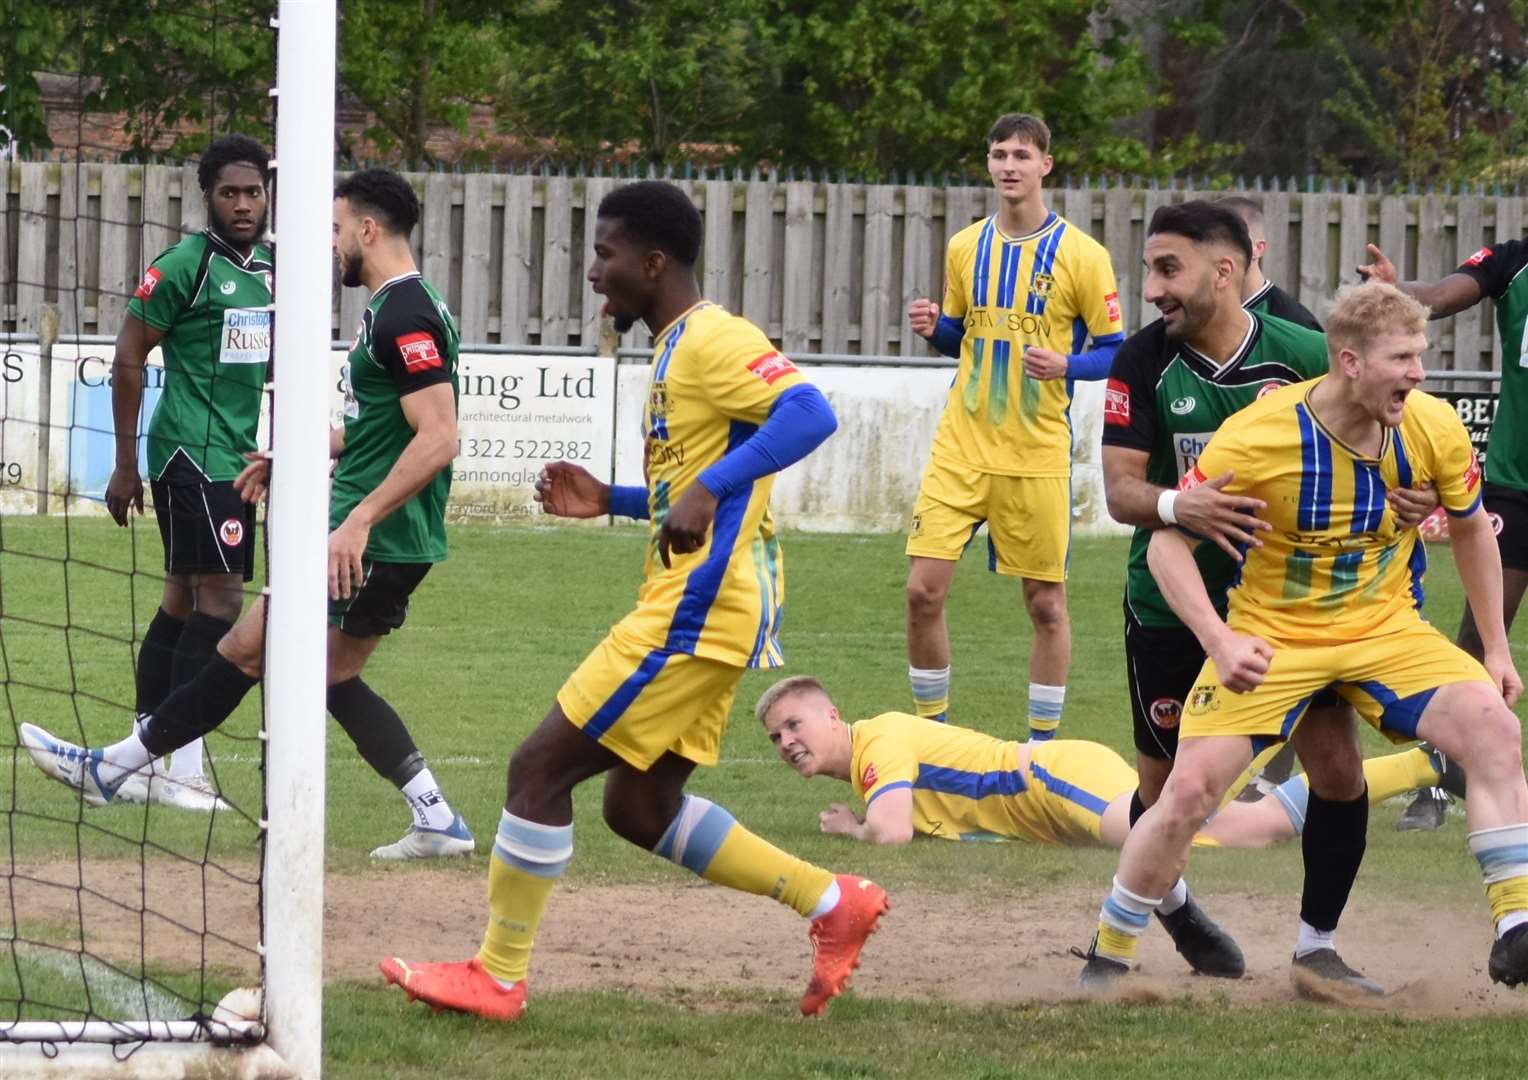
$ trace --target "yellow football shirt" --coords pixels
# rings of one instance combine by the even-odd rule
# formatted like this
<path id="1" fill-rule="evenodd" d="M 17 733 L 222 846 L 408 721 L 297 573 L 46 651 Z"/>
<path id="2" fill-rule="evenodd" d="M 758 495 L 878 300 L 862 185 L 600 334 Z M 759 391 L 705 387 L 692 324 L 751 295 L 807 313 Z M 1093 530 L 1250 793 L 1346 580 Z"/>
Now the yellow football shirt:
<path id="1" fill-rule="evenodd" d="M 950 840 L 1012 838 L 1022 835 L 1009 801 L 1029 789 L 1029 780 L 1018 764 L 1018 744 L 968 729 L 901 713 L 887 713 L 852 724 L 851 782 L 868 807 L 881 793 L 903 787 L 912 789 L 914 830 L 919 833 Z"/>
<path id="2" fill-rule="evenodd" d="M 957 232 L 948 245 L 943 313 L 964 321 L 960 363 L 932 446 L 934 455 L 980 471 L 1002 475 L 1046 477 L 1069 476 L 1072 437 L 1070 423 L 1071 379 L 1037 380 L 1023 374 L 1023 350 L 1031 344 L 1066 354 L 1081 353 L 1090 335 L 1098 343 L 1123 339 L 1123 327 L 1116 283 L 1107 251 L 1083 231 L 1052 212 L 1038 231 L 1010 239 L 998 229 L 995 215 Z"/>
<path id="3" fill-rule="evenodd" d="M 644 465 L 652 530 L 637 607 L 621 624 L 647 646 L 749 667 L 778 667 L 784 662 L 777 638 L 784 588 L 782 556 L 767 505 L 775 477 L 767 476 L 719 501 L 706 545 L 689 555 L 671 554 L 671 568 L 664 568 L 657 549 L 657 532 L 672 507 L 702 472 L 756 432 L 781 394 L 805 380 L 756 326 L 716 305 L 702 301 L 657 335 L 643 421 Z"/>
<path id="4" fill-rule="evenodd" d="M 1388 487 L 1433 483 L 1447 512 L 1457 515 L 1472 513 L 1481 499 L 1481 474 L 1468 435 L 1452 407 L 1418 390 L 1408 396 L 1401 426 L 1386 430 L 1379 457 L 1366 457 L 1328 432 L 1308 400 L 1319 379 L 1280 388 L 1231 417 L 1220 427 L 1179 487 L 1184 489 L 1233 469 L 1235 478 L 1227 493 L 1252 495 L 1268 504 L 1262 515 L 1274 528 L 1260 534 L 1264 546 L 1250 549 L 1230 591 L 1227 622 L 1235 631 L 1262 636 L 1275 645 L 1322 646 L 1387 633 L 1418 621 L 1427 556 L 1417 530 L 1400 528 L 1384 497 Z"/>

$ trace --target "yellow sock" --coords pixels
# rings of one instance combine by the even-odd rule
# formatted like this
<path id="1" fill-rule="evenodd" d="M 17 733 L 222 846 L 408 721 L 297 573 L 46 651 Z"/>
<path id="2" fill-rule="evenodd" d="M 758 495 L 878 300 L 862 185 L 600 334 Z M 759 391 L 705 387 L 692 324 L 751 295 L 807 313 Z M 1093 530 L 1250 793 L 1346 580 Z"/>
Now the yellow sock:
<path id="1" fill-rule="evenodd" d="M 1528 910 L 1528 876 L 1518 876 L 1486 885 L 1486 895 L 1492 911 L 1493 922 L 1498 922 L 1509 913 Z"/>
<path id="2" fill-rule="evenodd" d="M 1435 786 L 1440 777 L 1429 754 L 1420 748 L 1414 748 L 1402 752 L 1364 760 L 1364 774 L 1368 784 L 1370 804 L 1376 804 L 1394 796 L 1418 789 Z"/>
<path id="3" fill-rule="evenodd" d="M 486 970 L 500 980 L 513 982 L 525 979 L 536 932 L 557 879 L 536 876 L 508 865 L 494 856 L 490 861 L 488 888 L 490 915 L 478 957 Z"/>
<path id="4" fill-rule="evenodd" d="M 1101 922 L 1098 931 L 1096 950 L 1098 955 L 1128 963 L 1133 964 L 1136 956 L 1139 938 Z"/>
<path id="5" fill-rule="evenodd" d="M 808 917 L 834 882 L 834 874 L 782 851 L 738 824 L 726 810 L 699 796 L 686 795 L 675 819 L 655 849 L 658 854 L 715 883 L 757 895 L 768 896 Z"/>
<path id="6" fill-rule="evenodd" d="M 478 959 L 490 974 L 507 983 L 525 979 L 536 932 L 549 897 L 572 854 L 572 825 L 548 826 L 522 819 L 507 811 L 503 811 L 490 861 L 487 894 L 490 915 Z"/>

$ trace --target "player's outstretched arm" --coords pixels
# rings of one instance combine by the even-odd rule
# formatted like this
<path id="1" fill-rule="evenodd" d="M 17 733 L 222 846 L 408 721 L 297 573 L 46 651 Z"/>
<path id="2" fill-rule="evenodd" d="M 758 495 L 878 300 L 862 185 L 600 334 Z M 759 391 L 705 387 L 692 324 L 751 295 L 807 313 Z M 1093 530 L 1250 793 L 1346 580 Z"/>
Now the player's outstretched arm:
<path id="1" fill-rule="evenodd" d="M 140 515 L 144 512 L 143 487 L 137 458 L 138 424 L 144 385 L 144 372 L 148 355 L 163 339 L 163 332 L 130 315 L 124 319 L 116 340 L 112 370 L 112 410 L 116 445 L 115 466 L 106 488 L 105 499 L 108 511 L 119 526 L 127 526 L 130 509 L 135 507 Z"/>
<path id="2" fill-rule="evenodd" d="M 1438 319 L 1454 315 L 1479 303 L 1483 295 L 1479 282 L 1467 274 L 1453 273 L 1436 282 L 1400 281 L 1395 267 L 1376 244 L 1367 244 L 1367 250 L 1373 261 L 1357 267 L 1357 272 L 1364 280 L 1376 280 L 1394 285 L 1430 309 L 1430 318 Z"/>
<path id="3" fill-rule="evenodd" d="M 1449 516 L 1449 539 L 1454 558 L 1484 649 L 1483 664 L 1509 706 L 1514 706 L 1522 691 L 1522 682 L 1512 661 L 1503 615 L 1502 575 L 1499 550 L 1488 514 L 1478 505 L 1467 515 Z"/>
<path id="4" fill-rule="evenodd" d="M 912 793 L 910 788 L 898 787 L 883 791 L 874 797 L 862 818 L 845 804 L 834 804 L 819 815 L 821 832 L 830 834 L 845 835 L 866 843 L 897 845 L 908 843 L 914 835 L 912 820 Z"/>
<path id="5" fill-rule="evenodd" d="M 1164 597 L 1173 611 L 1193 633 L 1215 665 L 1223 685 L 1234 692 L 1243 692 L 1256 688 L 1266 675 L 1274 652 L 1262 639 L 1233 632 L 1220 617 L 1210 600 L 1188 538 L 1176 529 L 1158 529 L 1152 536 L 1147 551 L 1148 565 Z"/>

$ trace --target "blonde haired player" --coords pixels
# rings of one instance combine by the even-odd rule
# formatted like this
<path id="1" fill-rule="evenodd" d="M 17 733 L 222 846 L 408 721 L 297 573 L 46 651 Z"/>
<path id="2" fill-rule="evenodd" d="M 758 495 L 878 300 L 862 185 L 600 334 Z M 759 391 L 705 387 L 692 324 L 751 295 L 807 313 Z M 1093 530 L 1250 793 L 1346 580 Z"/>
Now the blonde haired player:
<path id="1" fill-rule="evenodd" d="M 761 695 L 754 712 L 782 760 L 804 777 L 826 776 L 849 782 L 867 807 L 863 816 L 838 803 L 820 814 L 821 831 L 872 843 L 901 844 L 918 834 L 946 840 L 1014 840 L 1051 845 L 1120 847 L 1129 830 L 1130 796 L 1137 782 L 1136 772 L 1110 747 L 1086 740 L 1053 740 L 1037 745 L 1007 740 L 955 725 L 892 711 L 852 723 L 845 722 L 821 681 L 806 675 L 782 679 Z M 1195 845 L 1234 848 L 1261 848 L 1297 837 L 1303 831 L 1308 792 L 1304 776 L 1293 777 L 1274 790 L 1273 797 L 1254 803 L 1228 802 L 1195 836 Z M 1435 751 L 1415 748 L 1365 761 L 1370 800 L 1379 801 L 1440 782 L 1463 788 L 1463 775 Z M 1213 960 L 1177 943 L 1191 963 Z"/>
<path id="2" fill-rule="evenodd" d="M 620 836 L 717 884 L 774 899 L 809 919 L 814 969 L 800 1006 L 803 1015 L 819 1015 L 847 983 L 866 940 L 888 906 L 885 891 L 865 878 L 834 874 L 783 852 L 741 826 L 724 808 L 683 790 L 695 766 L 716 764 L 725 722 L 745 668 L 779 666 L 778 624 L 784 593 L 781 556 L 767 505 L 775 473 L 809 453 L 835 430 L 836 421 L 826 400 L 754 325 L 701 299 L 694 272 L 703 233 L 700 215 L 681 188 L 649 180 L 617 188 L 599 203 L 589 278 L 622 332 L 641 318 L 654 333 L 655 349 L 644 414 L 645 486 L 611 488 L 571 462 L 550 463 L 537 484 L 537 496 L 549 513 L 580 518 L 615 513 L 652 520 L 654 529 L 635 609 L 609 632 L 562 687 L 549 714 L 511 756 L 506 800 L 489 866 L 488 923 L 479 954 L 467 962 L 418 964 L 388 957 L 381 965 L 384 977 L 416 1000 L 497 1020 L 517 1020 L 525 1009 L 528 966 L 537 925 L 573 850 L 572 791 L 581 782 L 603 773 L 605 822 Z"/>
<path id="3" fill-rule="evenodd" d="M 1109 255 L 1094 239 L 1047 208 L 1041 184 L 1052 168 L 1049 128 L 1038 117 L 1012 113 L 996 120 L 988 135 L 988 168 L 998 197 L 999 211 L 957 233 L 947 245 L 944 307 L 922 298 L 909 305 L 910 328 L 959 362 L 918 495 L 906 551 L 911 560 L 906 592 L 909 671 L 916 713 L 942 720 L 948 712 L 951 650 L 944 612 L 957 561 L 983 521 L 988 525 L 989 568 L 1002 575 L 1021 578 L 1024 603 L 1035 632 L 1029 665 L 1029 732 L 1035 742 L 1052 737 L 1060 721 L 1072 649 L 1065 590 L 1070 534 L 1071 399 L 1074 380 L 1105 378 L 1113 354 L 1124 337 L 1120 304 Z"/>
<path id="4" fill-rule="evenodd" d="M 1470 775 L 1466 802 L 1470 848 L 1480 864 L 1498 934 L 1489 956 L 1489 977 L 1512 986 L 1528 980 L 1528 786 L 1523 777 L 1520 726 L 1510 707 L 1522 692 L 1501 617 L 1501 568 L 1492 531 L 1480 504 L 1481 476 L 1466 432 L 1452 408 L 1420 391 L 1427 309 L 1390 285 L 1371 283 L 1342 290 L 1328 318 L 1329 375 L 1275 391 L 1224 422 L 1180 487 L 1232 471 L 1229 491 L 1263 501 L 1271 528 L 1249 549 L 1223 622 L 1207 596 L 1189 538 L 1174 528 L 1158 530 L 1150 540 L 1149 565 L 1171 606 L 1204 646 L 1208 659 L 1184 708 L 1178 753 L 1164 791 L 1128 836 L 1082 975 L 1084 986 L 1111 982 L 1132 969 L 1138 939 L 1158 899 L 1183 869 L 1195 831 L 1258 750 L 1290 736 L 1315 693 L 1330 685 L 1372 724 L 1396 739 L 1427 739 Z M 1470 605 L 1483 619 L 1484 667 L 1423 621 L 1419 609 L 1426 554 L 1415 531 L 1400 527 L 1385 500 L 1386 489 L 1431 481 L 1451 518 L 1450 541 Z M 1297 986 L 1352 970 L 1302 925 L 1292 972 Z"/>

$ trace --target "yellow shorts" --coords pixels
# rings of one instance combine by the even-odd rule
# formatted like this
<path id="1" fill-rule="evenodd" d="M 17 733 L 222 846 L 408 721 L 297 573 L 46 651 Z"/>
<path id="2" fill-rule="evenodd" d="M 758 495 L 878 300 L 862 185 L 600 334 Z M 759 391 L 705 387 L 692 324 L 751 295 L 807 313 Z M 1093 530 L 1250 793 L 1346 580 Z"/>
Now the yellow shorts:
<path id="1" fill-rule="evenodd" d="M 1032 746 L 1026 791 L 1011 800 L 1011 814 L 1021 839 L 1061 846 L 1086 846 L 1100 843 L 1100 817 L 1112 801 L 1137 789 L 1137 774 L 1114 750 L 1101 744 L 1076 740 L 1056 740 Z"/>
<path id="2" fill-rule="evenodd" d="M 1016 477 L 986 473 L 931 457 L 920 487 L 905 553 L 909 555 L 957 562 L 984 520 L 988 524 L 989 568 L 1003 575 L 1058 582 L 1066 580 L 1070 541 L 1070 483 L 1067 477 Z"/>
<path id="3" fill-rule="evenodd" d="M 637 769 L 645 770 L 668 751 L 701 765 L 716 764 L 722 735 L 744 668 L 642 644 L 616 626 L 564 683 L 556 698 L 563 712 L 574 725 Z"/>
<path id="4" fill-rule="evenodd" d="M 1390 634 L 1332 646 L 1277 648 L 1265 681 L 1250 693 L 1232 693 L 1221 686 L 1213 662 L 1206 661 L 1185 704 L 1179 738 L 1219 735 L 1252 736 L 1255 753 L 1274 741 L 1288 740 L 1316 693 L 1330 685 L 1374 727 L 1397 743 L 1415 739 L 1417 724 L 1437 688 L 1454 683 L 1491 680 L 1481 665 L 1429 624 L 1420 621 Z"/>

